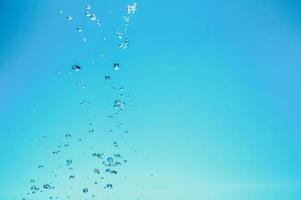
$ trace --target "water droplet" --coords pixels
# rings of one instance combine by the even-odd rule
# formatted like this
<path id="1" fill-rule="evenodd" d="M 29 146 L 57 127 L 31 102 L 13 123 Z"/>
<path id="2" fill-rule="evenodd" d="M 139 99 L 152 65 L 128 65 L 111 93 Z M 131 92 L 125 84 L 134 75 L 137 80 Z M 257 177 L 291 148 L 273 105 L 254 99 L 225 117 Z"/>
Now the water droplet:
<path id="1" fill-rule="evenodd" d="M 85 11 L 85 15 L 88 17 L 92 16 L 91 15 L 91 13 L 87 11 L 86 13 Z"/>
<path id="2" fill-rule="evenodd" d="M 128 16 L 124 16 L 124 18 L 123 19 L 127 26 L 128 24 L 129 26 L 130 21 L 130 17 Z"/>
<path id="3" fill-rule="evenodd" d="M 117 32 L 116 34 L 119 39 L 122 39 L 123 35 L 123 33 L 121 32 Z"/>
<path id="4" fill-rule="evenodd" d="M 82 27 L 77 27 L 77 31 L 80 32 L 82 32 L 83 31 Z"/>
<path id="5" fill-rule="evenodd" d="M 127 8 L 128 14 L 135 14 L 135 13 L 137 10 L 137 4 L 135 1 L 132 5 L 128 5 Z"/>
<path id="6" fill-rule="evenodd" d="M 83 37 L 82 40 L 83 42 L 87 42 L 87 38 L 85 37 Z"/>
<path id="7" fill-rule="evenodd" d="M 93 13 L 92 13 L 89 18 L 90 18 L 91 21 L 96 21 L 97 19 L 95 14 Z"/>
<path id="8" fill-rule="evenodd" d="M 120 70 L 120 64 L 118 63 L 114 63 L 113 65 L 113 69 L 116 71 Z"/>
<path id="9" fill-rule="evenodd" d="M 107 161 L 109 165 L 113 165 L 114 161 L 112 157 L 108 157 L 107 160 Z"/>
<path id="10" fill-rule="evenodd" d="M 45 189 L 51 189 L 51 186 L 48 184 L 44 184 L 43 187 Z"/>
<path id="11" fill-rule="evenodd" d="M 80 71 L 81 67 L 77 65 L 73 65 L 72 68 L 73 70 L 77 72 Z"/>
<path id="12" fill-rule="evenodd" d="M 129 45 L 129 41 L 127 37 L 122 43 L 120 43 L 118 47 L 121 49 L 126 49 Z"/>
<path id="13" fill-rule="evenodd" d="M 96 168 L 92 171 L 95 172 L 93 173 L 100 174 L 100 170 Z"/>
<path id="14" fill-rule="evenodd" d="M 124 108 L 125 103 L 123 101 L 119 100 L 115 100 L 114 103 L 113 107 L 119 111 L 122 111 Z"/>
<path id="15" fill-rule="evenodd" d="M 101 26 L 101 22 L 98 20 L 96 20 L 96 24 L 99 26 Z"/>
<path id="16" fill-rule="evenodd" d="M 105 81 L 110 81 L 111 79 L 112 78 L 108 75 L 105 75 Z"/>
<path id="17" fill-rule="evenodd" d="M 72 165 L 72 160 L 68 159 L 70 160 L 66 160 L 66 166 L 68 166 Z"/>
<path id="18" fill-rule="evenodd" d="M 88 192 L 88 188 L 84 188 L 83 191 L 83 193 L 87 193 Z"/>
<path id="19" fill-rule="evenodd" d="M 70 21 L 74 18 L 70 15 L 65 18 L 69 21 Z"/>
<path id="20" fill-rule="evenodd" d="M 69 134 L 65 134 L 65 136 L 68 140 L 69 139 L 71 138 L 71 134 L 67 133 Z"/>
<path id="21" fill-rule="evenodd" d="M 90 10 L 91 10 L 91 5 L 89 4 L 88 3 L 85 7 L 85 9 Z"/>

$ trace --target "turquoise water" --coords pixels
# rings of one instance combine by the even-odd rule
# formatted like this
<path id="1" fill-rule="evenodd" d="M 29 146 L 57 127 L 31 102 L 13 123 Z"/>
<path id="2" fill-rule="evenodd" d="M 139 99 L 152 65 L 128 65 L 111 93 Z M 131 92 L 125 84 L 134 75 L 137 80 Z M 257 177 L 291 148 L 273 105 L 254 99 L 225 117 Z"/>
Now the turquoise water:
<path id="1" fill-rule="evenodd" d="M 0 171 L 0 200 L 82 199 L 191 200 L 208 199 L 212 200 L 245 199 L 275 200 L 279 199 L 301 200 L 301 140 L 300 112 L 301 61 L 299 55 L 301 48 L 300 3 L 296 1 L 204 1 L 190 0 L 183 2 L 177 1 L 137 0 L 137 11 L 133 10 L 128 14 L 127 5 L 133 5 L 133 1 L 119 1 L 99 0 L 89 1 L 71 0 L 33 1 L 1 0 L 0 5 L 1 15 L 0 60 Z M 96 14 L 96 19 L 84 13 L 88 11 Z M 125 20 L 124 16 L 130 16 L 129 26 Z"/>

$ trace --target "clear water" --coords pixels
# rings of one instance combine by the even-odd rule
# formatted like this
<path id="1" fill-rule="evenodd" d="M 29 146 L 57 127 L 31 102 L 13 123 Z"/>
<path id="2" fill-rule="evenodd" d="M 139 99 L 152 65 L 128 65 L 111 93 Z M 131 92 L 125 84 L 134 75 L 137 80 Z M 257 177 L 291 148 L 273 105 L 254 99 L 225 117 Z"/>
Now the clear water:
<path id="1" fill-rule="evenodd" d="M 0 62 L 0 200 L 83 199 L 189 200 L 210 199 L 226 200 L 231 199 L 281 199 L 301 200 L 300 88 L 301 84 L 300 52 L 301 48 L 299 3 L 295 1 L 209 1 L 189 0 L 184 2 L 167 0 L 163 1 L 125 1 L 93 0 L 89 1 L 71 0 L 32 1 L 2 0 L 0 4 L 1 15 Z"/>

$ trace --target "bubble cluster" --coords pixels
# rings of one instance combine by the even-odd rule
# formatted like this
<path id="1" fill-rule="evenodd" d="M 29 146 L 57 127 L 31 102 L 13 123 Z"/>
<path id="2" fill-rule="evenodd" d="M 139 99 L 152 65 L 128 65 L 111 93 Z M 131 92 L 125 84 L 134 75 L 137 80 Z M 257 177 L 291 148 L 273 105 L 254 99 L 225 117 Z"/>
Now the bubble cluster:
<path id="1" fill-rule="evenodd" d="M 100 198 L 101 190 L 112 190 L 119 187 L 115 182 L 118 179 L 124 179 L 121 177 L 123 166 L 128 163 L 126 153 L 120 149 L 127 143 L 120 139 L 118 135 L 125 136 L 130 132 L 123 127 L 126 125 L 120 116 L 129 107 L 128 102 L 130 96 L 124 88 L 124 84 L 120 83 L 119 76 L 123 76 L 121 70 L 127 67 L 122 60 L 117 57 L 118 53 L 107 56 L 107 52 L 103 52 L 101 44 L 98 52 L 93 52 L 89 59 L 79 53 L 66 65 L 66 72 L 62 68 L 55 73 L 65 77 L 68 76 L 65 80 L 72 81 L 72 86 L 79 96 L 76 100 L 75 106 L 81 111 L 81 115 L 75 117 L 76 121 L 74 123 L 77 125 L 85 122 L 85 130 L 73 130 L 69 127 L 60 134 L 60 139 L 50 135 L 45 135 L 43 139 L 53 144 L 48 155 L 43 154 L 43 157 L 49 157 L 53 163 L 35 162 L 35 168 L 45 174 L 42 176 L 35 172 L 30 178 L 27 187 L 26 198 L 22 196 L 21 200 L 40 199 L 57 199 L 79 199 L 79 196 L 73 196 L 73 194 L 80 193 L 86 199 L 95 198 Z M 93 39 L 91 36 L 88 43 L 89 24 L 94 23 L 99 26 L 106 21 L 100 21 L 103 17 L 104 13 L 97 13 L 96 5 L 87 4 L 82 6 L 82 10 L 81 14 L 75 15 L 63 15 L 63 9 L 58 12 L 63 19 L 64 23 L 68 23 L 76 34 L 80 36 L 78 39 L 86 44 L 80 43 L 87 52 L 92 51 L 89 45 L 93 43 Z M 89 96 L 87 91 L 94 86 L 82 74 L 89 73 L 93 76 L 98 77 L 111 91 L 107 105 L 109 109 L 108 113 L 103 113 L 103 117 L 109 121 L 100 128 L 97 122 L 98 118 L 95 119 L 89 112 L 89 108 L 97 104 L 98 99 Z M 96 35 L 106 43 L 116 39 L 116 42 L 111 44 L 119 53 L 121 49 L 127 49 L 129 45 L 129 38 L 127 30 L 133 16 L 137 10 L 137 3 L 135 2 L 128 5 L 124 5 L 124 11 L 119 19 L 122 19 L 120 26 L 113 30 L 119 30 L 111 38 L 105 35 Z M 95 74 L 90 65 L 98 64 L 99 60 L 106 61 L 101 63 L 112 63 L 107 66 L 102 66 L 103 74 Z M 103 140 L 109 148 L 105 148 L 99 144 L 98 140 L 102 130 L 105 134 Z M 112 16 L 115 13 L 110 10 L 105 13 Z M 77 24 L 77 21 L 88 23 Z M 83 118 L 88 115 L 89 119 Z M 90 84 L 88 89 L 86 84 Z M 110 137 L 114 135 L 114 140 Z M 63 193 L 63 196 L 57 195 Z M 81 90 L 77 88 L 86 89 Z M 65 92 L 69 95 L 68 91 Z"/>

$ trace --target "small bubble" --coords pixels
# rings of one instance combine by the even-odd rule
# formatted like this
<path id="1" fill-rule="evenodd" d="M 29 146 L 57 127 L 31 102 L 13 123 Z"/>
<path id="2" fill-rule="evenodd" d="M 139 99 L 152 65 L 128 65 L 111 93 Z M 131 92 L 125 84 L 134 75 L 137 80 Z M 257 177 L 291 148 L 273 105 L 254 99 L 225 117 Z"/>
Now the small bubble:
<path id="1" fill-rule="evenodd" d="M 96 24 L 99 26 L 101 26 L 101 24 L 99 20 L 96 20 Z"/>
<path id="2" fill-rule="evenodd" d="M 87 193 L 88 192 L 88 188 L 84 188 L 83 191 L 83 193 Z"/>
<path id="3" fill-rule="evenodd" d="M 117 32 L 116 34 L 119 39 L 122 39 L 123 35 L 123 33 L 121 32 Z"/>
<path id="4" fill-rule="evenodd" d="M 85 7 L 85 9 L 90 10 L 91 10 L 91 5 L 89 4 L 88 3 Z"/>
<path id="5" fill-rule="evenodd" d="M 88 17 L 92 16 L 91 15 L 91 13 L 87 11 L 86 13 L 85 11 L 85 15 Z"/>
<path id="6" fill-rule="evenodd" d="M 72 160 L 68 159 L 70 160 L 66 160 L 66 166 L 68 166 L 72 165 Z"/>
<path id="7" fill-rule="evenodd" d="M 113 187 L 113 185 L 111 184 L 107 184 L 106 187 L 108 189 L 112 189 Z"/>
<path id="8" fill-rule="evenodd" d="M 77 31 L 80 32 L 82 32 L 83 31 L 82 27 L 77 27 Z"/>
<path id="9" fill-rule="evenodd" d="M 73 64 L 72 69 L 77 72 L 80 71 L 81 67 L 78 65 L 74 65 Z"/>
<path id="10" fill-rule="evenodd" d="M 116 71 L 120 70 L 120 64 L 118 63 L 114 63 L 113 65 L 113 69 Z"/>
<path id="11" fill-rule="evenodd" d="M 112 157 L 108 157 L 107 160 L 107 161 L 109 165 L 113 165 L 114 161 Z"/>
<path id="12" fill-rule="evenodd" d="M 74 18 L 70 15 L 65 18 L 69 21 L 70 21 Z"/>
<path id="13" fill-rule="evenodd" d="M 83 37 L 82 40 L 83 42 L 87 42 L 87 38 L 85 37 Z"/>
<path id="14" fill-rule="evenodd" d="M 51 189 L 51 186 L 48 184 L 44 184 L 43 187 L 45 189 Z"/>
<path id="15" fill-rule="evenodd" d="M 93 173 L 100 174 L 100 170 L 96 168 L 92 171 L 95 172 Z"/>
<path id="16" fill-rule="evenodd" d="M 129 41 L 127 37 L 122 43 L 120 43 L 118 47 L 121 49 L 126 49 L 129 45 Z"/>
<path id="17" fill-rule="evenodd" d="M 112 78 L 108 75 L 105 75 L 105 81 L 110 81 L 111 79 Z"/>
<path id="18" fill-rule="evenodd" d="M 96 21 L 97 19 L 95 14 L 93 12 L 89 17 L 91 21 Z"/>
<path id="19" fill-rule="evenodd" d="M 122 111 L 124 108 L 125 103 L 123 101 L 119 100 L 115 100 L 114 103 L 113 107 L 119 111 Z"/>
<path id="20" fill-rule="evenodd" d="M 128 14 L 135 14 L 135 13 L 137 10 L 137 4 L 135 1 L 132 5 L 128 5 L 127 8 Z"/>

